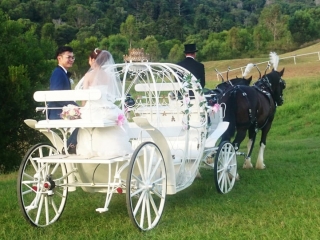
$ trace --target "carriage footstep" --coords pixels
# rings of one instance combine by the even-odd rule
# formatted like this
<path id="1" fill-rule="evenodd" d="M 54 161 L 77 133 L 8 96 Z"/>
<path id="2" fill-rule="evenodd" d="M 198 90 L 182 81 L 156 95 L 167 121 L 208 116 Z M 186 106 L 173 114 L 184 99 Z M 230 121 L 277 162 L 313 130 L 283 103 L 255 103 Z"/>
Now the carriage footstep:
<path id="1" fill-rule="evenodd" d="M 108 208 L 97 208 L 96 211 L 100 213 L 107 212 L 108 210 Z"/>

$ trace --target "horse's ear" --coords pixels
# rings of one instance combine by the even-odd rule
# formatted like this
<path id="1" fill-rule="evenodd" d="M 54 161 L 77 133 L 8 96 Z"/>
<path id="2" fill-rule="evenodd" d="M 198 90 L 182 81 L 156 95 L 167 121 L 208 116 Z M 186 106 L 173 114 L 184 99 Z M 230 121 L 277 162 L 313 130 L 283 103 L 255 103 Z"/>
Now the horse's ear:
<path id="1" fill-rule="evenodd" d="M 284 68 L 279 72 L 281 77 L 282 76 L 283 76 L 285 68 Z"/>

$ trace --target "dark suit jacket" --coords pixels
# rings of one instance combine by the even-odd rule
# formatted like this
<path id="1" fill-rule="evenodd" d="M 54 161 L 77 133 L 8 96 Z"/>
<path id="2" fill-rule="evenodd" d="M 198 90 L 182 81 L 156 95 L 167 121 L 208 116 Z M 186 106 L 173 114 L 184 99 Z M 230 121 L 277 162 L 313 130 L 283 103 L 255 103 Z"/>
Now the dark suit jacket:
<path id="1" fill-rule="evenodd" d="M 205 85 L 205 69 L 203 64 L 197 61 L 190 57 L 186 57 L 184 60 L 176 64 L 183 67 L 189 71 L 195 76 L 197 80 L 200 80 L 200 85 L 201 85 L 203 89 Z"/>
<path id="2" fill-rule="evenodd" d="M 53 71 L 50 80 L 50 90 L 71 90 L 71 84 L 69 79 L 63 68 L 59 66 L 57 66 Z M 48 103 L 48 107 L 54 107 L 61 108 L 59 109 L 49 109 L 48 112 L 48 118 L 51 119 L 60 119 L 60 114 L 62 111 L 62 107 L 71 104 L 78 105 L 74 102 L 70 101 L 62 101 L 60 102 L 50 102 Z"/>

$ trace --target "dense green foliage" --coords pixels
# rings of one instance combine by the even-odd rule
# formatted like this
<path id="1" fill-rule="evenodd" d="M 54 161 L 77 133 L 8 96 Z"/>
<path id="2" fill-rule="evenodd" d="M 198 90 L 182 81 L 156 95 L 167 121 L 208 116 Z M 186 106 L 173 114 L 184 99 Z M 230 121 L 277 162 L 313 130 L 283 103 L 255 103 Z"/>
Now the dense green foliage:
<path id="1" fill-rule="evenodd" d="M 183 58 L 183 43 L 196 42 L 199 50 L 197 58 L 202 61 L 248 57 L 253 57 L 273 51 L 280 53 L 295 49 L 305 43 L 319 39 L 320 16 L 320 8 L 311 0 L 300 1 L 230 0 L 223 1 L 211 0 L 98 0 L 0 0 L 0 55 L 2 60 L 0 64 L 0 81 L 2 106 L 0 112 L 1 125 L 0 130 L 1 137 L 0 146 L 3 150 L 0 154 L 0 172 L 14 169 L 28 146 L 39 139 L 37 134 L 24 125 L 23 119 L 40 117 L 34 111 L 35 105 L 31 97 L 34 91 L 48 88 L 48 80 L 55 63 L 54 52 L 58 45 L 69 44 L 75 49 L 76 61 L 72 69 L 74 79 L 79 80 L 88 69 L 88 55 L 96 46 L 111 51 L 117 62 L 121 62 L 129 47 L 143 47 L 153 61 L 177 62 Z"/>
<path id="2" fill-rule="evenodd" d="M 157 54 L 153 55 L 153 61 L 174 61 L 178 58 L 170 53 L 178 48 L 182 51 L 182 43 L 187 42 L 197 42 L 200 52 L 198 58 L 204 61 L 223 59 L 237 58 L 249 55 L 253 56 L 271 50 L 282 52 L 294 49 L 303 43 L 318 39 L 320 34 L 317 30 L 320 24 L 320 11 L 315 2 L 310 0 L 299 1 L 295 0 L 291 1 L 279 0 L 268 1 L 264 0 L 229 0 L 225 1 L 199 0 L 111 0 L 107 1 L 87 0 L 60 0 L 56 1 L 44 0 L 0 0 L 0 7 L 12 20 L 25 19 L 35 24 L 36 35 L 54 40 L 57 45 L 68 44 L 72 45 L 72 41 L 79 41 L 82 45 L 88 37 L 96 36 L 98 45 L 105 43 L 107 48 L 114 51 L 117 62 L 123 62 L 122 56 L 127 53 L 128 47 L 145 47 L 152 36 L 155 43 L 145 49 Z M 113 42 L 122 37 L 120 47 L 112 48 Z"/>

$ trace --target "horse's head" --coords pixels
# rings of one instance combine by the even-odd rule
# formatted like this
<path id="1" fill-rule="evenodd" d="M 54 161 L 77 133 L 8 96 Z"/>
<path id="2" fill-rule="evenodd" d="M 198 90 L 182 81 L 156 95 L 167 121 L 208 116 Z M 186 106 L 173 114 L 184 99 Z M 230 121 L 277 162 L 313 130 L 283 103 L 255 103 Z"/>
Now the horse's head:
<path id="1" fill-rule="evenodd" d="M 284 101 L 283 96 L 283 91 L 286 87 L 285 79 L 284 81 L 282 78 L 285 69 L 284 68 L 280 71 L 279 72 L 273 69 L 271 72 L 264 76 L 263 76 L 261 80 L 263 81 L 265 86 L 267 85 L 267 88 L 269 88 L 269 90 L 273 98 L 277 105 L 278 106 L 279 106 L 283 105 Z"/>

